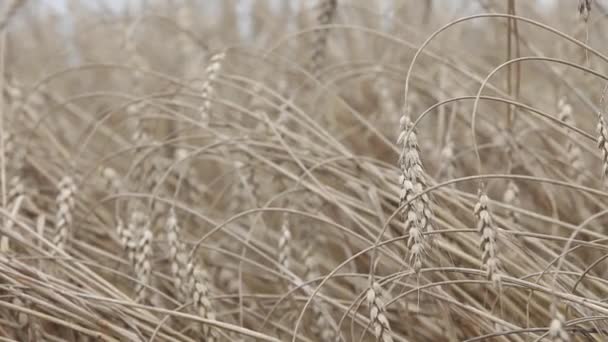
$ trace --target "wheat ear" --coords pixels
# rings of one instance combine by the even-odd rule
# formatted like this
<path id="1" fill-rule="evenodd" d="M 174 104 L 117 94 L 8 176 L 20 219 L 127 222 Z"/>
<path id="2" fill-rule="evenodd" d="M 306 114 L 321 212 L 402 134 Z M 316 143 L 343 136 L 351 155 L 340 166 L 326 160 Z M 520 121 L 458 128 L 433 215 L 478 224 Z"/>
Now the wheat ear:
<path id="1" fill-rule="evenodd" d="M 55 246 L 61 250 L 65 250 L 65 246 L 71 231 L 73 220 L 73 212 L 75 204 L 75 193 L 77 189 L 73 179 L 69 176 L 64 176 L 58 184 L 59 192 L 56 198 L 57 209 L 55 225 L 56 229 L 56 234 L 53 240 Z"/>
<path id="2" fill-rule="evenodd" d="M 139 282 L 137 283 L 136 290 L 136 298 L 137 302 L 143 303 L 147 296 L 146 285 L 150 284 L 151 264 L 151 258 L 152 254 L 151 243 L 153 236 L 148 223 L 142 227 L 142 232 L 136 250 L 136 256 L 135 271 Z"/>
<path id="3" fill-rule="evenodd" d="M 210 283 L 207 271 L 203 266 L 197 265 L 193 253 L 177 253 L 181 265 L 182 256 L 186 266 L 180 274 L 182 281 L 182 290 L 186 298 L 192 299 L 193 309 L 195 313 L 204 318 L 212 320 L 216 320 L 215 312 L 209 298 L 209 285 Z M 215 342 L 219 340 L 218 332 L 214 329 L 207 325 L 203 325 L 202 330 L 203 336 L 207 342 Z"/>
<path id="4" fill-rule="evenodd" d="M 143 303 L 147 297 L 146 288 L 150 282 L 152 249 L 151 244 L 153 237 L 152 231 L 150 229 L 150 222 L 147 216 L 141 211 L 134 211 L 131 216 L 129 224 L 127 228 L 122 234 L 125 239 L 122 244 L 126 246 L 127 254 L 134 268 L 135 275 L 138 281 L 135 287 L 136 302 Z"/>
<path id="5" fill-rule="evenodd" d="M 23 202 L 25 198 L 23 187 L 21 183 L 16 184 L 11 184 L 11 187 L 7 197 L 7 205 L 10 212 L 10 216 L 6 222 L 5 229 L 7 231 L 12 231 L 14 226 L 15 222 L 12 218 L 17 216 Z M 10 250 L 10 241 L 8 236 L 2 235 L 0 238 L 0 251 L 7 254 Z M 19 234 L 16 230 L 14 234 Z"/>
<path id="6" fill-rule="evenodd" d="M 400 178 L 401 189 L 400 198 L 400 207 L 403 208 L 401 213 L 405 231 L 409 235 L 408 246 L 410 257 L 410 264 L 416 272 L 420 271 L 428 243 L 427 239 L 423 234 L 433 230 L 433 212 L 430 204 L 431 200 L 428 194 L 423 192 L 427 185 L 424 173 L 424 169 L 419 154 L 419 149 L 416 132 L 412 123 L 408 116 L 404 115 L 400 121 L 400 128 L 401 132 L 397 141 L 401 146 L 401 151 L 399 159 L 399 164 L 401 173 Z"/>
<path id="7" fill-rule="evenodd" d="M 209 299 L 209 290 L 207 286 L 209 283 L 208 274 L 201 267 L 195 266 L 193 274 L 195 280 L 192 294 L 195 311 L 202 317 L 212 320 L 216 319 L 214 310 Z M 218 341 L 218 336 L 217 331 L 206 325 L 203 325 L 203 333 L 209 342 Z"/>
<path id="8" fill-rule="evenodd" d="M 326 313 L 323 311 L 328 309 L 322 302 L 316 301 L 312 303 L 311 310 L 313 314 L 313 331 L 318 337 L 322 342 L 331 342 L 335 341 L 337 336 L 334 330 L 326 316 Z"/>
<path id="9" fill-rule="evenodd" d="M 102 176 L 105 180 L 106 187 L 109 192 L 114 194 L 120 192 L 123 187 L 122 181 L 116 170 L 110 167 L 105 167 L 102 172 Z"/>
<path id="10" fill-rule="evenodd" d="M 11 216 L 16 216 L 21 205 L 25 198 L 25 188 L 22 177 L 24 167 L 25 153 L 24 149 L 21 143 L 18 141 L 16 136 L 8 132 L 5 138 L 4 148 L 5 147 L 6 172 L 9 179 L 8 184 L 8 192 L 6 200 L 7 209 L 11 212 Z M 0 235 L 0 243 L 7 251 L 10 247 L 8 236 Z M 11 232 L 15 222 L 9 218 L 6 223 L 5 230 Z"/>
<path id="11" fill-rule="evenodd" d="M 133 222 L 129 222 L 128 226 L 125 227 L 123 220 L 119 218 L 116 218 L 117 223 L 116 226 L 116 232 L 118 236 L 120 244 L 124 250 L 127 254 L 128 261 L 132 264 L 134 263 L 136 242 L 135 242 Z"/>
<path id="12" fill-rule="evenodd" d="M 574 141 L 572 135 L 568 131 L 569 138 L 566 144 L 566 153 L 568 162 L 571 167 L 570 176 L 576 180 L 576 182 L 581 183 L 585 181 L 585 167 L 583 157 L 583 153 L 581 149 Z M 558 100 L 558 111 L 559 109 L 558 117 L 561 121 L 569 125 L 574 126 L 575 124 L 572 112 L 573 112 L 572 107 L 563 99 Z"/>
<path id="13" fill-rule="evenodd" d="M 371 324 L 374 330 L 374 334 L 377 340 L 384 342 L 393 342 L 390 325 L 385 313 L 384 301 L 382 299 L 382 287 L 376 282 L 374 282 L 367 291 L 367 301 L 370 308 L 370 318 Z"/>
<path id="14" fill-rule="evenodd" d="M 591 11 L 591 6 L 592 0 L 579 0 L 578 10 L 580 15 L 584 20 L 586 22 L 588 21 Z"/>
<path id="15" fill-rule="evenodd" d="M 320 70 L 325 59 L 326 53 L 327 37 L 328 39 L 329 32 L 325 27 L 316 31 L 312 49 L 311 62 L 311 72 L 316 75 Z M 332 23 L 337 7 L 337 0 L 322 0 L 317 19 L 318 25 L 325 26 Z"/>
<path id="16" fill-rule="evenodd" d="M 200 117 L 203 122 L 208 122 L 211 115 L 212 103 L 211 99 L 215 92 L 214 84 L 218 77 L 222 67 L 222 65 L 226 55 L 225 52 L 219 52 L 212 55 L 209 61 L 209 63 L 205 70 L 205 80 L 203 84 L 202 83 L 201 95 L 203 99 L 203 103 L 200 109 Z"/>
<path id="17" fill-rule="evenodd" d="M 6 10 L 4 14 L 0 19 L 0 31 L 2 31 L 9 21 L 15 14 L 19 9 L 22 6 L 27 2 L 24 0 L 13 0 L 13 1 L 9 3 Z"/>
<path id="18" fill-rule="evenodd" d="M 291 250 L 290 246 L 291 240 L 291 233 L 289 219 L 287 214 L 283 214 L 283 221 L 281 227 L 281 234 L 278 243 L 278 261 L 281 266 L 285 271 L 289 270 L 290 264 L 290 260 Z"/>
<path id="19" fill-rule="evenodd" d="M 500 261 L 499 261 L 496 241 L 497 237 L 497 229 L 494 224 L 492 216 L 488 206 L 489 199 L 483 190 L 480 189 L 478 203 L 475 205 L 474 212 L 477 218 L 477 228 L 481 236 L 481 240 L 480 244 L 482 251 L 482 264 L 487 273 L 487 277 L 492 281 L 494 285 L 498 288 L 500 287 Z"/>
<path id="20" fill-rule="evenodd" d="M 313 325 L 312 330 L 322 342 L 331 342 L 335 341 L 337 336 L 333 327 L 330 322 L 331 317 L 325 304 L 320 300 L 315 298 L 312 302 L 311 309 L 313 316 Z M 312 237 L 307 240 L 306 246 L 302 255 L 304 266 L 304 270 L 303 279 L 308 280 L 320 278 L 319 263 L 314 251 L 316 239 Z"/>
<path id="21" fill-rule="evenodd" d="M 378 99 L 380 103 L 381 112 L 387 115 L 394 115 L 398 113 L 398 109 L 395 101 L 391 93 L 389 85 L 386 77 L 379 77 L 377 81 L 374 84 L 374 89 L 378 95 Z M 378 72 L 382 72 L 384 67 L 382 65 L 378 65 L 377 68 Z"/>
<path id="22" fill-rule="evenodd" d="M 598 133 L 597 144 L 602 154 L 603 168 L 603 176 L 606 177 L 608 176 L 608 130 L 604 119 L 602 114 L 598 112 L 598 118 L 597 131 Z"/>
<path id="23" fill-rule="evenodd" d="M 144 120 L 140 117 L 136 116 L 141 115 L 141 111 L 144 109 L 145 105 L 143 102 L 138 102 L 129 105 L 126 110 L 128 117 L 135 117 L 135 122 L 130 122 L 130 128 L 133 132 L 130 137 L 132 143 L 136 145 L 141 146 L 148 144 L 152 140 L 146 129 Z M 138 152 L 143 148 L 139 147 L 134 151 Z"/>
<path id="24" fill-rule="evenodd" d="M 515 182 L 511 180 L 509 180 L 505 191 L 503 195 L 503 201 L 507 204 L 512 206 L 519 207 L 521 203 L 520 202 L 520 192 L 519 188 Z M 509 219 L 514 223 L 519 223 L 520 216 L 518 212 L 509 209 Z"/>
<path id="25" fill-rule="evenodd" d="M 455 173 L 454 156 L 454 144 L 452 140 L 447 140 L 443 148 L 440 153 L 442 162 L 446 163 L 445 164 L 444 171 L 445 176 L 448 180 L 453 178 Z"/>
<path id="26" fill-rule="evenodd" d="M 186 280 L 184 276 L 187 264 L 186 261 L 187 256 L 184 245 L 179 239 L 180 229 L 178 223 L 177 217 L 173 208 L 169 211 L 169 216 L 165 225 L 169 249 L 169 257 L 171 270 L 171 274 L 173 278 L 174 285 L 179 301 L 185 301 L 187 294 L 185 290 L 185 284 Z"/>
<path id="27" fill-rule="evenodd" d="M 552 342 L 567 342 L 571 340 L 564 326 L 564 316 L 554 307 L 552 307 L 552 313 L 553 317 L 550 325 L 548 334 Z"/>
<path id="28" fill-rule="evenodd" d="M 193 308 L 195 313 L 204 318 L 212 320 L 216 319 L 214 310 L 209 298 L 209 278 L 206 270 L 199 266 L 194 264 L 194 260 L 191 259 L 186 266 L 185 277 L 187 280 L 186 289 L 193 302 Z M 219 340 L 218 332 L 207 325 L 203 325 L 202 330 L 205 341 L 214 342 Z"/>

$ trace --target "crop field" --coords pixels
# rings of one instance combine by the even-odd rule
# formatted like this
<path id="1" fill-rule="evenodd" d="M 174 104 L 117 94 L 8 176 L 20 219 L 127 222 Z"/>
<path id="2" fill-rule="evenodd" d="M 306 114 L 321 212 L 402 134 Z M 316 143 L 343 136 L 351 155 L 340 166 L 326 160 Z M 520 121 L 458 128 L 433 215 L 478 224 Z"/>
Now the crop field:
<path id="1" fill-rule="evenodd" d="M 598 0 L 131 0 L 0 0 L 0 341 L 352 342 L 485 341 L 608 341 L 608 97 L 608 1 Z"/>

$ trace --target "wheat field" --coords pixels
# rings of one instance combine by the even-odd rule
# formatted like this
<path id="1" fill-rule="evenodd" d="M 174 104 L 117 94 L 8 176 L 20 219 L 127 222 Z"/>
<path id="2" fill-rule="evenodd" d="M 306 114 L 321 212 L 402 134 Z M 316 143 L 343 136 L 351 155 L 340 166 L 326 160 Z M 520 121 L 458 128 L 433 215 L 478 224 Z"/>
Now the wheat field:
<path id="1" fill-rule="evenodd" d="M 605 95 L 608 91 L 608 2 L 597 0 L 440 0 L 160 1 L 82 1 L 0 0 L 0 213 L 0 341 L 282 341 L 321 342 L 396 341 L 608 341 L 608 142 Z"/>

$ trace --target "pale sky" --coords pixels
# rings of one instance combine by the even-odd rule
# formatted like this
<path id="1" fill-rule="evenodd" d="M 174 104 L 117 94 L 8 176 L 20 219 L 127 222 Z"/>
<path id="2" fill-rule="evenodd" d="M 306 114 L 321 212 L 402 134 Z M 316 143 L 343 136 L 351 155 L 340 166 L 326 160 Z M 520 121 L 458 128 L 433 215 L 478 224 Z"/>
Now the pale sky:
<path id="1" fill-rule="evenodd" d="M 108 8 L 111 8 L 117 10 L 124 9 L 126 4 L 136 7 L 146 0 L 87 0 L 93 4 L 98 3 Z M 41 0 L 46 4 L 60 12 L 64 12 L 66 8 L 66 2 L 70 0 Z M 240 6 L 249 7 L 257 0 L 238 0 Z M 575 0 L 536 0 L 536 1 L 550 5 L 556 2 L 560 1 L 575 2 Z M 288 1 L 292 4 L 298 2 L 298 0 L 269 0 L 274 4 L 278 5 L 282 1 Z M 389 3 L 399 0 L 377 0 Z M 451 2 L 462 0 L 447 0 Z M 304 0 L 308 2 L 313 0 Z M 341 0 L 345 2 L 349 0 Z"/>

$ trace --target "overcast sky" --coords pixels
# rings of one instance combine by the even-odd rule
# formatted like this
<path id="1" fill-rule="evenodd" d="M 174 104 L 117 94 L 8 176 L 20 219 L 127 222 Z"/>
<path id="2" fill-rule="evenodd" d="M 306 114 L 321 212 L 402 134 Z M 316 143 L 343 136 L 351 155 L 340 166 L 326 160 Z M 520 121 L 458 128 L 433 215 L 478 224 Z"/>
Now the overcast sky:
<path id="1" fill-rule="evenodd" d="M 128 4 L 135 7 L 146 0 L 87 0 L 93 4 L 98 3 L 108 8 L 111 8 L 115 10 L 121 10 Z M 66 8 L 66 2 L 70 0 L 41 0 L 45 3 L 60 12 L 65 12 Z M 246 7 L 250 7 L 256 0 L 238 0 L 239 5 Z M 577 0 L 535 0 L 543 3 L 550 4 L 555 2 L 562 1 L 570 3 L 571 2 L 573 3 Z M 291 4 L 296 3 L 300 0 L 269 0 L 271 3 L 278 4 L 282 1 L 287 1 Z M 378 0 L 376 1 L 395 2 L 400 0 Z M 447 0 L 450 3 L 456 2 L 460 0 Z M 313 0 L 304 0 L 308 2 Z M 208 0 L 200 0 L 203 1 L 210 1 Z M 439 0 L 442 1 L 447 1 L 445 0 Z M 342 0 L 347 1 L 349 0 Z"/>

